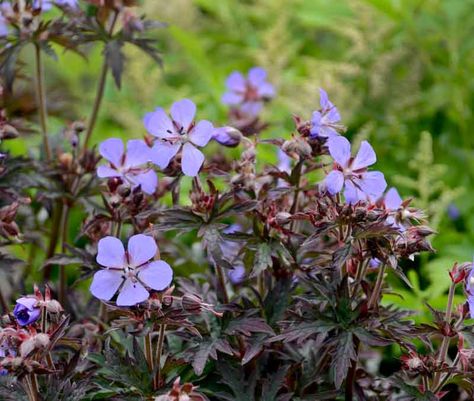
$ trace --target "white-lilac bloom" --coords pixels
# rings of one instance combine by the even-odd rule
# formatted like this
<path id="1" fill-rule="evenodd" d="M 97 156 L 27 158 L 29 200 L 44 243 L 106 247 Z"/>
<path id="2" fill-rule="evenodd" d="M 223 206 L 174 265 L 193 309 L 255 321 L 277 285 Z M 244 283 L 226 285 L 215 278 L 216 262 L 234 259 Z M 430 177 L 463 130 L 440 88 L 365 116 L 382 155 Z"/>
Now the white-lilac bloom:
<path id="1" fill-rule="evenodd" d="M 162 108 L 158 108 L 153 112 L 147 113 L 144 119 L 144 125 L 148 132 L 157 138 L 151 152 L 151 161 L 157 165 L 162 169 L 166 168 L 181 149 L 181 164 L 182 172 L 188 176 L 197 176 L 204 161 L 204 154 L 196 147 L 202 147 L 206 146 L 212 137 L 214 129 L 213 125 L 209 121 L 203 120 L 196 123 L 194 121 L 196 110 L 196 105 L 190 100 L 184 99 L 173 103 L 170 110 L 171 119 Z"/>
<path id="2" fill-rule="evenodd" d="M 330 138 L 339 135 L 338 131 L 343 127 L 340 124 L 341 118 L 338 110 L 331 101 L 329 101 L 327 93 L 320 87 L 320 110 L 313 112 L 312 117 L 310 134 L 311 132 L 311 137 L 315 137 Z"/>
<path id="3" fill-rule="evenodd" d="M 133 306 L 147 300 L 149 296 L 149 289 L 159 291 L 166 289 L 172 283 L 173 272 L 170 266 L 162 260 L 152 261 L 158 249 L 154 238 L 141 234 L 130 237 L 126 252 L 121 241 L 117 237 L 108 236 L 101 239 L 98 244 L 98 254 L 96 260 L 104 268 L 95 273 L 90 289 L 91 293 L 96 297 L 104 301 L 109 301 L 119 292 L 116 302 L 117 306 Z"/>
<path id="4" fill-rule="evenodd" d="M 267 73 L 262 67 L 254 67 L 249 70 L 247 78 L 239 72 L 235 71 L 229 75 L 226 81 L 227 92 L 222 97 L 223 103 L 232 107 L 237 107 L 246 115 L 252 116 L 256 117 L 260 112 L 263 106 L 263 102 L 272 99 L 275 95 L 275 91 L 273 85 L 267 82 Z"/>
<path id="5" fill-rule="evenodd" d="M 355 157 L 351 157 L 351 146 L 349 141 L 343 136 L 337 136 L 329 139 L 328 144 L 329 152 L 331 156 L 335 161 L 333 169 L 326 177 L 324 181 L 324 186 L 331 195 L 335 195 L 344 189 L 344 195 L 347 203 L 353 204 L 359 201 L 366 201 L 379 198 L 383 193 L 387 185 L 383 173 L 376 171 L 367 171 L 367 168 L 376 162 L 376 156 L 374 150 L 366 140 L 361 143 L 359 151 Z"/>
<path id="6" fill-rule="evenodd" d="M 125 153 L 123 141 L 117 138 L 110 138 L 99 144 L 99 153 L 109 162 L 109 166 L 99 166 L 97 170 L 97 175 L 101 178 L 107 178 L 118 177 L 122 179 L 133 188 L 140 186 L 143 191 L 148 194 L 153 194 L 156 189 L 158 181 L 156 173 L 146 165 L 150 159 L 150 148 L 141 140 L 129 140 L 127 143 L 127 149 Z"/>

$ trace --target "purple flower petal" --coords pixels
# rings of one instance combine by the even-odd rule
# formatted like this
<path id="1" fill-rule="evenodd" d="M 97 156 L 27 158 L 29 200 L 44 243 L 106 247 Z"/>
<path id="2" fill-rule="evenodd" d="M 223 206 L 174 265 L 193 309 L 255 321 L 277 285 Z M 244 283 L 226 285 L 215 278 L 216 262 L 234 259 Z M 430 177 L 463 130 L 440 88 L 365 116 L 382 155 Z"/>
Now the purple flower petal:
<path id="1" fill-rule="evenodd" d="M 473 296 L 469 296 L 468 299 L 469 310 L 471 318 L 474 319 L 474 298 Z"/>
<path id="2" fill-rule="evenodd" d="M 226 87 L 232 91 L 239 92 L 244 92 L 246 88 L 246 81 L 242 74 L 240 72 L 234 71 L 228 77 L 226 81 Z"/>
<path id="3" fill-rule="evenodd" d="M 365 193 L 355 186 L 353 182 L 349 180 L 345 180 L 345 186 L 344 195 L 346 202 L 350 204 L 354 204 L 360 201 L 364 201 L 367 200 L 367 196 Z"/>
<path id="4" fill-rule="evenodd" d="M 8 23 L 6 19 L 0 13 L 0 37 L 4 37 L 8 36 L 9 30 Z"/>
<path id="5" fill-rule="evenodd" d="M 263 68 L 259 67 L 254 67 L 249 70 L 248 75 L 248 79 L 252 86 L 257 87 L 265 81 L 267 76 L 267 73 Z"/>
<path id="6" fill-rule="evenodd" d="M 274 97 L 275 95 L 275 91 L 273 85 L 265 82 L 265 83 L 260 84 L 257 89 L 258 95 L 263 98 L 269 99 Z"/>
<path id="7" fill-rule="evenodd" d="M 128 242 L 128 252 L 130 265 L 133 267 L 137 267 L 142 265 L 152 259 L 155 255 L 158 249 L 156 242 L 152 237 L 142 234 L 138 234 L 131 237 Z"/>
<path id="8" fill-rule="evenodd" d="M 193 177 L 197 175 L 205 159 L 203 153 L 191 144 L 187 142 L 183 147 L 181 162 L 182 166 L 182 170 L 185 175 Z"/>
<path id="9" fill-rule="evenodd" d="M 173 144 L 171 143 L 158 140 L 155 143 L 150 153 L 150 158 L 153 163 L 157 165 L 162 169 L 166 168 L 169 164 L 171 160 L 176 154 L 179 150 L 181 146 L 181 143 L 177 143 Z"/>
<path id="10" fill-rule="evenodd" d="M 384 198 L 385 207 L 390 210 L 396 210 L 400 208 L 402 204 L 403 201 L 398 192 L 396 188 L 391 187 L 387 192 Z"/>
<path id="11" fill-rule="evenodd" d="M 242 134 L 235 128 L 228 126 L 223 127 L 215 128 L 212 133 L 212 139 L 225 146 L 233 147 L 238 145 L 242 138 Z"/>
<path id="12" fill-rule="evenodd" d="M 329 100 L 327 92 L 323 89 L 321 88 L 319 89 L 320 95 L 320 106 L 322 110 L 326 110 L 330 108 Z"/>
<path id="13" fill-rule="evenodd" d="M 280 171 L 290 173 L 291 171 L 291 159 L 282 149 L 278 149 L 278 168 Z"/>
<path id="14" fill-rule="evenodd" d="M 155 193 L 158 182 L 158 177 L 154 170 L 149 170 L 142 173 L 133 175 L 127 175 L 127 177 L 130 181 L 134 183 L 134 187 L 140 185 L 143 192 L 150 195 Z"/>
<path id="15" fill-rule="evenodd" d="M 190 99 L 184 99 L 174 103 L 171 107 L 170 113 L 174 121 L 182 127 L 185 132 L 188 132 L 190 126 L 194 118 L 196 111 L 196 106 Z"/>
<path id="16" fill-rule="evenodd" d="M 325 115 L 325 120 L 330 123 L 334 124 L 340 122 L 341 118 L 337 108 L 330 102 L 331 107 L 327 112 Z"/>
<path id="17" fill-rule="evenodd" d="M 123 271 L 113 270 L 104 270 L 97 271 L 94 275 L 93 280 L 90 287 L 90 292 L 97 298 L 105 301 L 109 301 L 114 295 L 117 291 L 124 280 L 122 275 Z"/>
<path id="18" fill-rule="evenodd" d="M 127 168 L 133 167 L 137 167 L 147 163 L 150 159 L 150 149 L 143 140 L 129 140 L 127 143 L 127 149 L 125 161 L 124 166 Z"/>
<path id="19" fill-rule="evenodd" d="M 120 268 L 124 267 L 126 263 L 125 252 L 124 247 L 122 243 L 117 237 L 107 236 L 99 240 L 98 245 L 98 253 L 96 259 L 99 264 L 103 266 L 115 268 Z"/>
<path id="20" fill-rule="evenodd" d="M 17 298 L 16 303 L 22 305 L 28 309 L 32 310 L 34 308 L 38 301 L 36 298 L 32 297 L 22 297 L 18 299 Z"/>
<path id="21" fill-rule="evenodd" d="M 97 176 L 100 178 L 120 177 L 123 175 L 118 171 L 108 166 L 99 166 L 97 169 Z"/>
<path id="22" fill-rule="evenodd" d="M 332 170 L 326 177 L 324 181 L 324 184 L 326 188 L 331 195 L 335 195 L 341 191 L 344 183 L 344 177 L 343 173 L 337 170 Z"/>
<path id="23" fill-rule="evenodd" d="M 213 132 L 214 128 L 212 124 L 209 121 L 203 120 L 197 124 L 189 135 L 189 138 L 193 144 L 201 147 L 205 146 L 209 142 L 212 137 Z"/>
<path id="24" fill-rule="evenodd" d="M 145 127 L 148 132 L 156 137 L 161 138 L 166 138 L 176 133 L 175 128 L 171 120 L 165 111 L 161 108 L 157 108 L 154 112 L 147 113 L 144 118 L 143 122 Z"/>
<path id="25" fill-rule="evenodd" d="M 223 103 L 230 106 L 234 106 L 239 104 L 244 100 L 244 96 L 243 93 L 233 92 L 225 92 L 221 99 L 222 103 Z"/>
<path id="26" fill-rule="evenodd" d="M 359 169 L 368 167 L 376 162 L 376 155 L 371 145 L 366 141 L 362 141 L 358 152 L 351 166 L 354 171 Z"/>
<path id="27" fill-rule="evenodd" d="M 246 102 L 241 106 L 240 111 L 246 116 L 253 117 L 257 117 L 261 111 L 263 107 L 263 103 L 258 101 L 254 101 L 250 102 L 251 101 L 247 102 Z"/>
<path id="28" fill-rule="evenodd" d="M 154 261 L 149 264 L 140 270 L 138 275 L 139 279 L 152 289 L 159 291 L 163 290 L 168 287 L 171 283 L 173 278 L 173 271 L 170 266 L 165 261 L 160 260 L 158 261 Z"/>
<path id="29" fill-rule="evenodd" d="M 99 148 L 99 153 L 107 160 L 117 167 L 122 165 L 122 157 L 124 153 L 124 145 L 122 140 L 117 138 L 110 138 L 100 143 Z"/>
<path id="30" fill-rule="evenodd" d="M 340 166 L 345 168 L 348 167 L 348 163 L 351 156 L 351 146 L 349 141 L 345 137 L 341 136 L 336 136 L 328 140 L 328 146 L 329 152 L 332 157 Z"/>
<path id="31" fill-rule="evenodd" d="M 133 282 L 129 277 L 125 282 L 117 298 L 116 304 L 119 306 L 133 306 L 146 300 L 149 296 L 149 292 L 144 288 L 142 284 L 138 282 Z"/>
<path id="32" fill-rule="evenodd" d="M 364 173 L 362 178 L 359 182 L 360 187 L 364 193 L 370 197 L 370 198 L 375 199 L 381 196 L 385 190 L 387 185 L 383 173 L 376 171 L 372 171 L 370 172 Z"/>

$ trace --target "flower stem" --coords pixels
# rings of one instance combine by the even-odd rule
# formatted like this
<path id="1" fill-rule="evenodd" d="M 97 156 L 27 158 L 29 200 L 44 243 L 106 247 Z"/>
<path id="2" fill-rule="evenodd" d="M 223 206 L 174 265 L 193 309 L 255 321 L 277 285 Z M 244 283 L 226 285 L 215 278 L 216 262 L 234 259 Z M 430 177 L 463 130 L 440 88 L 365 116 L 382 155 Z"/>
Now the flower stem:
<path id="1" fill-rule="evenodd" d="M 87 150 L 89 142 L 96 124 L 97 119 L 103 98 L 104 93 L 106 84 L 108 69 L 109 68 L 106 56 L 104 53 L 104 57 L 99 78 L 96 95 L 95 97 L 91 115 L 88 123 L 83 146 L 83 151 Z M 117 10 L 114 14 L 113 19 L 108 31 L 110 37 L 112 35 L 118 16 L 119 12 Z"/>
<path id="2" fill-rule="evenodd" d="M 150 332 L 145 335 L 144 339 L 144 343 L 145 355 L 149 368 L 149 369 L 152 373 L 154 370 L 154 361 L 152 347 L 152 339 L 151 334 Z"/>
<path id="3" fill-rule="evenodd" d="M 65 246 L 67 242 L 68 226 L 69 214 L 70 208 L 68 204 L 64 204 L 63 206 L 61 218 L 61 243 L 62 253 L 66 253 L 66 248 Z M 64 265 L 59 266 L 59 295 L 58 297 L 60 302 L 64 307 L 66 299 L 66 295 L 67 277 L 65 267 Z"/>
<path id="4" fill-rule="evenodd" d="M 353 399 L 354 385 L 356 375 L 357 365 L 357 358 L 351 362 L 351 366 L 348 372 L 347 379 L 346 377 L 345 394 L 345 401 L 352 401 Z M 358 338 L 354 338 L 354 345 L 356 353 L 356 356 L 358 356 L 360 340 L 359 342 Z"/>
<path id="5" fill-rule="evenodd" d="M 377 301 L 380 295 L 381 290 L 383 282 L 383 278 L 385 273 L 386 266 L 384 263 L 379 269 L 375 285 L 372 293 L 368 302 L 368 309 L 370 309 Z"/>
<path id="6" fill-rule="evenodd" d="M 449 288 L 448 301 L 445 317 L 445 321 L 449 326 L 451 321 L 455 290 L 456 284 L 453 282 Z M 442 365 L 446 360 L 450 342 L 451 337 L 444 335 L 439 352 L 437 361 L 439 365 Z M 440 383 L 441 376 L 441 372 L 437 372 L 434 376 L 432 384 L 432 388 L 434 389 L 438 387 Z"/>
<path id="7" fill-rule="evenodd" d="M 43 145 L 47 162 L 50 161 L 52 156 L 50 147 L 48 139 L 47 124 L 47 115 L 46 98 L 44 81 L 44 77 L 43 64 L 41 56 L 41 50 L 39 45 L 35 43 L 35 51 L 36 73 L 36 91 L 38 107 L 40 124 L 43 141 Z"/>
<path id="8" fill-rule="evenodd" d="M 154 390 L 156 390 L 160 388 L 162 383 L 161 372 L 161 359 L 163 351 L 164 342 L 165 336 L 166 325 L 162 324 L 161 326 L 160 324 L 160 329 L 159 334 L 155 358 L 156 356 L 156 361 L 157 369 L 153 384 Z"/>
<path id="9" fill-rule="evenodd" d="M 224 272 L 222 267 L 216 264 L 215 263 L 216 274 L 217 272 L 218 286 L 220 291 L 218 293 L 220 292 L 222 301 L 225 305 L 229 303 L 229 298 L 225 282 L 225 277 Z"/>

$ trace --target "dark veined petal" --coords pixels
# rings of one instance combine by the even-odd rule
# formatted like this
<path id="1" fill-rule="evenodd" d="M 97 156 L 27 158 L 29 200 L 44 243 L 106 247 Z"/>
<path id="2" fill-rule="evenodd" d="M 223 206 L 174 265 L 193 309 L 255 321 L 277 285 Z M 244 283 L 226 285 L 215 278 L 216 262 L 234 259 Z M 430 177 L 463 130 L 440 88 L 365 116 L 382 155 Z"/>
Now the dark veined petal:
<path id="1" fill-rule="evenodd" d="M 177 153 L 181 147 L 181 143 L 175 143 L 173 144 L 168 142 L 157 140 L 153 146 L 150 153 L 150 158 L 153 163 L 157 165 L 162 169 L 166 168 L 169 164 L 171 160 Z"/>
<path id="2" fill-rule="evenodd" d="M 143 121 L 145 127 L 148 132 L 156 137 L 163 139 L 176 134 L 174 125 L 169 117 L 165 111 L 161 108 L 156 108 L 154 112 L 147 113 L 144 118 Z"/>
<path id="3" fill-rule="evenodd" d="M 187 99 L 182 99 L 182 100 L 175 102 L 171 107 L 170 113 L 174 121 L 182 127 L 185 132 L 188 132 L 189 128 L 191 124 L 194 119 L 196 111 L 196 106 L 191 100 Z"/>
<path id="4" fill-rule="evenodd" d="M 149 296 L 149 292 L 144 288 L 142 284 L 138 282 L 133 282 L 129 277 L 125 282 L 121 289 L 118 297 L 116 303 L 119 306 L 133 306 L 138 304 L 146 300 Z"/>

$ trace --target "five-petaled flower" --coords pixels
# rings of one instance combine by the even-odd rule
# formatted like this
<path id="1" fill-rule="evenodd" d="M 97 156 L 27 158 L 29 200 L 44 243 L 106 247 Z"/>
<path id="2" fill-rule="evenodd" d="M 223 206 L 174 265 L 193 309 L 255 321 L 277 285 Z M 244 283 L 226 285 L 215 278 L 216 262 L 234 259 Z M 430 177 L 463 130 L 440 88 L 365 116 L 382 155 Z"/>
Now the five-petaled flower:
<path id="1" fill-rule="evenodd" d="M 359 201 L 366 201 L 379 198 L 384 191 L 387 185 L 383 173 L 376 171 L 367 172 L 367 167 L 376 162 L 376 156 L 374 150 L 366 140 L 361 143 L 359 151 L 355 157 L 351 157 L 351 146 L 349 141 L 343 136 L 338 136 L 330 139 L 328 142 L 329 153 L 335 161 L 333 170 L 327 175 L 324 181 L 324 186 L 331 195 L 338 194 L 344 187 L 344 195 L 347 203 L 355 203 Z"/>
<path id="2" fill-rule="evenodd" d="M 197 123 L 194 122 L 196 107 L 192 100 L 184 99 L 173 103 L 170 110 L 171 119 L 162 108 L 158 108 L 153 112 L 147 113 L 144 119 L 144 125 L 148 132 L 157 138 L 150 154 L 151 160 L 162 169 L 166 168 L 179 151 L 182 149 L 181 160 L 181 167 L 184 174 L 188 176 L 196 176 L 198 173 L 204 161 L 204 155 L 197 147 L 205 147 L 212 137 L 214 129 L 213 125 L 208 121 L 202 120 Z"/>
<path id="3" fill-rule="evenodd" d="M 312 137 L 317 137 L 328 138 L 337 136 L 339 131 L 344 127 L 340 124 L 341 118 L 338 110 L 331 101 L 329 101 L 327 93 L 320 87 L 320 110 L 313 112 L 312 116 L 310 133 Z"/>
<path id="4" fill-rule="evenodd" d="M 91 293 L 100 300 L 109 301 L 119 291 L 116 301 L 117 306 L 133 306 L 146 300 L 149 296 L 149 291 L 146 287 L 158 291 L 166 289 L 171 283 L 173 276 L 173 272 L 170 266 L 162 260 L 152 261 L 158 250 L 157 244 L 153 238 L 139 233 L 129 238 L 127 252 L 121 242 L 117 237 L 108 236 L 101 239 L 98 244 L 98 253 L 96 261 L 105 268 L 95 273 L 90 288 Z"/>
<path id="5" fill-rule="evenodd" d="M 22 297 L 17 300 L 13 313 L 17 321 L 20 326 L 25 326 L 33 323 L 37 321 L 41 314 L 41 308 L 37 306 L 38 300 L 34 297 Z"/>
<path id="6" fill-rule="evenodd" d="M 146 193 L 153 194 L 157 186 L 158 180 L 156 173 L 151 168 L 145 167 L 150 158 L 150 148 L 141 140 L 129 140 L 127 144 L 127 150 L 125 153 L 123 141 L 117 138 L 111 138 L 102 142 L 99 146 L 99 152 L 110 164 L 110 166 L 99 166 L 97 170 L 97 175 L 102 178 L 120 177 L 133 188 L 140 185 L 142 190 Z"/>
<path id="7" fill-rule="evenodd" d="M 222 102 L 232 107 L 237 108 L 246 115 L 256 117 L 262 109 L 263 102 L 269 100 L 275 96 L 275 91 L 273 86 L 267 80 L 267 73 L 262 67 L 254 67 L 249 70 L 247 78 L 239 72 L 235 71 L 229 75 L 226 81 L 227 92 L 222 96 Z"/>

